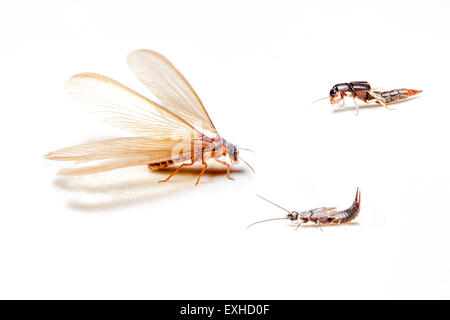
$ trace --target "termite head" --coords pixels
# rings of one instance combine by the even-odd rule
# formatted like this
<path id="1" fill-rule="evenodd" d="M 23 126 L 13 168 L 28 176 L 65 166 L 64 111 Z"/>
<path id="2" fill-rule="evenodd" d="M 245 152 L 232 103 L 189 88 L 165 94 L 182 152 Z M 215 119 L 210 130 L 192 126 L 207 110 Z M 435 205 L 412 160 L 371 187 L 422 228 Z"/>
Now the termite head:
<path id="1" fill-rule="evenodd" d="M 224 142 L 224 146 L 225 144 L 226 151 L 232 163 L 237 163 L 239 160 L 239 152 L 238 148 L 234 145 L 225 141 Z"/>
<path id="2" fill-rule="evenodd" d="M 255 172 L 251 165 L 239 156 L 239 149 L 233 144 L 228 142 L 224 139 L 222 137 L 222 143 L 225 148 L 225 154 L 223 155 L 228 155 L 229 158 L 232 164 L 238 163 L 240 159 L 241 160 L 254 172 Z M 245 150 L 251 151 L 250 149 L 242 149 Z"/>

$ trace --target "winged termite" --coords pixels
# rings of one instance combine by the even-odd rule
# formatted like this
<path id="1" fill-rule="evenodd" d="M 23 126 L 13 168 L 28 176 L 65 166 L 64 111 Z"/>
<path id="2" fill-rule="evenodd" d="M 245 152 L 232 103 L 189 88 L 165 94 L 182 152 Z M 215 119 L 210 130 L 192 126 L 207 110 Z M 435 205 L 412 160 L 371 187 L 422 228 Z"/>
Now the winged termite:
<path id="1" fill-rule="evenodd" d="M 60 169 L 59 174 L 70 175 L 81 175 L 127 167 L 147 164 L 150 169 L 156 169 L 175 164 L 180 164 L 176 170 L 161 182 L 167 181 L 183 167 L 192 165 L 197 162 L 201 162 L 203 167 L 197 179 L 196 185 L 208 166 L 206 162 L 210 158 L 227 167 L 227 175 L 230 180 L 230 164 L 222 159 L 227 156 L 232 164 L 243 161 L 253 170 L 239 155 L 239 148 L 228 142 L 219 135 L 199 97 L 181 73 L 162 54 L 149 50 L 137 50 L 128 55 L 128 64 L 139 80 L 160 100 L 161 104 L 156 103 L 110 78 L 94 73 L 83 73 L 75 75 L 66 82 L 65 88 L 73 100 L 102 120 L 138 136 L 118 138 L 73 146 L 49 153 L 44 156 L 50 160 L 88 162 L 84 167 Z"/>

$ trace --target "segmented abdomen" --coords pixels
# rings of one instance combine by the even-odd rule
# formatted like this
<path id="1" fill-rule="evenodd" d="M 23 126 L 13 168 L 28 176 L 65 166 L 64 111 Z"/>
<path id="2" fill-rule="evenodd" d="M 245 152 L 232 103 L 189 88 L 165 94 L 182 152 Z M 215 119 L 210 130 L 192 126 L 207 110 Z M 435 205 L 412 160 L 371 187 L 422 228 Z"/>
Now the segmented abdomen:
<path id="1" fill-rule="evenodd" d="M 404 89 L 396 89 L 388 91 L 374 91 L 375 94 L 381 96 L 384 100 L 385 103 L 395 102 L 396 101 L 407 98 L 412 95 L 411 90 L 403 88 Z"/>
<path id="2" fill-rule="evenodd" d="M 341 224 L 350 222 L 351 221 L 355 219 L 358 215 L 360 211 L 360 207 L 361 195 L 359 188 L 358 187 L 356 194 L 355 199 L 351 206 L 347 209 L 342 211 L 337 212 L 333 217 L 334 218 L 332 222 L 333 223 Z"/>
<path id="3" fill-rule="evenodd" d="M 350 208 L 347 209 L 339 212 L 334 216 L 334 221 L 332 222 L 340 224 L 347 223 L 355 219 L 358 215 L 360 211 L 360 207 L 358 202 L 355 201 Z"/>
<path id="4" fill-rule="evenodd" d="M 183 156 L 185 157 L 180 157 L 173 160 L 169 160 L 153 163 L 148 164 L 148 168 L 154 170 L 161 169 L 166 167 L 175 163 L 179 163 L 184 162 L 188 160 L 192 160 L 190 156 Z M 201 152 L 200 154 L 195 156 L 193 162 L 196 162 L 200 160 L 201 158 Z"/>
<path id="5" fill-rule="evenodd" d="M 166 160 L 168 161 L 164 161 L 155 163 L 148 164 L 148 168 L 151 169 L 157 169 L 164 168 L 175 163 L 174 162 L 173 160 Z"/>
<path id="6" fill-rule="evenodd" d="M 340 211 L 334 218 L 334 222 L 337 223 L 341 224 L 343 223 L 347 223 L 355 219 L 358 215 L 360 210 L 359 211 L 359 207 L 357 210 L 352 210 L 348 209 L 343 211 Z"/>
<path id="7" fill-rule="evenodd" d="M 203 158 L 203 154 L 206 152 L 212 152 L 213 157 L 216 153 L 214 146 L 209 146 L 204 148 L 200 151 L 194 153 L 194 157 L 190 154 L 173 159 L 157 162 L 153 163 L 149 163 L 148 166 L 149 169 L 154 170 L 161 169 L 173 164 L 178 163 L 184 162 L 189 160 L 193 162 L 194 163 L 201 160 Z"/>

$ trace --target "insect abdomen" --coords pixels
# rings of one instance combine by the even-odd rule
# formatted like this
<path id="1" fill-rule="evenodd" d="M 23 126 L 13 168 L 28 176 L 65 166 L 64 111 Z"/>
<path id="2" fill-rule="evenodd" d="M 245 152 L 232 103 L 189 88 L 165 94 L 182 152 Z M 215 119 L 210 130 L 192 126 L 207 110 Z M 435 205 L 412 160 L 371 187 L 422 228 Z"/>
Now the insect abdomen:
<path id="1" fill-rule="evenodd" d="M 191 157 L 186 156 L 182 156 L 184 157 L 177 158 L 173 160 L 169 160 L 153 163 L 148 164 L 148 168 L 151 170 L 156 170 L 164 168 L 175 163 L 178 163 L 183 162 L 189 160 L 191 160 Z M 193 160 L 193 162 L 196 162 L 200 160 L 202 156 L 201 153 L 200 154 L 195 156 Z"/>
<path id="2" fill-rule="evenodd" d="M 332 222 L 340 224 L 347 223 L 355 219 L 358 215 L 360 211 L 360 205 L 361 197 L 360 192 L 358 187 L 356 194 L 355 199 L 351 206 L 347 209 L 339 212 L 334 216 L 334 221 Z"/>
<path id="3" fill-rule="evenodd" d="M 339 212 L 334 219 L 334 223 L 335 222 L 340 224 L 347 223 L 353 220 L 357 217 L 359 213 L 359 209 L 354 208 L 353 210 L 351 209 L 349 209 Z"/>
<path id="4" fill-rule="evenodd" d="M 402 91 L 407 89 L 393 89 L 395 90 L 385 91 L 379 93 L 384 100 L 389 103 L 390 102 L 397 101 L 401 99 L 402 99 L 403 93 Z"/>
<path id="5" fill-rule="evenodd" d="M 167 167 L 168 166 L 174 164 L 174 161 L 172 160 L 169 160 L 165 161 L 159 162 L 148 164 L 148 168 L 151 170 L 155 170 Z"/>
<path id="6" fill-rule="evenodd" d="M 388 103 L 397 101 L 408 98 L 421 92 L 423 91 L 419 90 L 415 90 L 403 88 L 401 89 L 396 89 L 388 91 L 375 92 L 376 94 L 380 96 L 385 100 L 384 102 Z"/>

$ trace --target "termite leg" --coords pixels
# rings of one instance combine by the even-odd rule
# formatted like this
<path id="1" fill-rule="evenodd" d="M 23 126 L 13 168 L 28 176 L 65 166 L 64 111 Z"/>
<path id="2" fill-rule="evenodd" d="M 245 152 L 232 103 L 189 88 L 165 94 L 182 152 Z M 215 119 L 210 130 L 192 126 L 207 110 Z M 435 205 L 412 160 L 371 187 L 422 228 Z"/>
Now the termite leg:
<path id="1" fill-rule="evenodd" d="M 194 164 L 194 158 L 191 158 L 191 163 L 185 163 L 181 164 L 178 168 L 165 179 L 164 180 L 160 180 L 159 183 L 166 182 L 181 170 L 182 167 L 186 166 L 190 166 Z"/>
<path id="2" fill-rule="evenodd" d="M 200 173 L 195 184 L 195 185 L 199 185 L 198 184 L 201 177 L 204 173 L 206 170 L 208 166 L 206 162 L 204 161 L 202 161 L 202 165 L 204 165 L 204 167 Z"/>
<path id="3" fill-rule="evenodd" d="M 227 176 L 229 180 L 233 180 L 235 179 L 231 177 L 230 174 L 230 166 L 227 162 L 219 160 L 216 157 L 215 159 L 218 163 L 222 164 L 227 167 Z"/>

